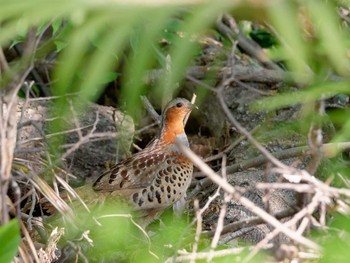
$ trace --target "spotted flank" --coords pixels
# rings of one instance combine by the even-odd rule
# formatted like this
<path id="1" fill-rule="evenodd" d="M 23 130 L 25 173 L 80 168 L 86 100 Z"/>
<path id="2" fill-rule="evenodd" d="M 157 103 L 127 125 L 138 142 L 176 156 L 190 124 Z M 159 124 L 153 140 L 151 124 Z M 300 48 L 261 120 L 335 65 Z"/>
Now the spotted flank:
<path id="1" fill-rule="evenodd" d="M 188 116 L 192 109 L 192 105 L 187 100 L 178 98 L 169 103 L 162 115 L 162 128 L 159 136 L 149 145 L 145 149 L 113 167 L 101 175 L 93 185 L 93 189 L 97 192 L 102 192 L 125 199 L 138 211 L 147 211 L 147 215 L 153 218 L 161 211 L 183 198 L 191 181 L 193 170 L 193 164 L 181 152 L 175 144 L 175 138 L 188 147 L 188 142 L 187 137 L 184 131 L 184 119 Z M 153 221 L 148 219 L 147 222 Z"/>

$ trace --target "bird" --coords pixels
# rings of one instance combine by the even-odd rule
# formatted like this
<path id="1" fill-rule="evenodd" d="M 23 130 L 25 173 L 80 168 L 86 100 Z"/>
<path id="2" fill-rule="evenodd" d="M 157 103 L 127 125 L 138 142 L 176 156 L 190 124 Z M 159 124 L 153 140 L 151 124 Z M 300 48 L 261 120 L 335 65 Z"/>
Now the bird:
<path id="1" fill-rule="evenodd" d="M 136 214 L 139 224 L 145 228 L 152 222 L 160 216 L 165 209 L 173 205 L 175 212 L 180 207 L 179 203 L 183 202 L 188 188 L 192 179 L 193 169 L 193 164 L 180 150 L 175 142 L 176 141 L 189 148 L 189 142 L 184 129 L 187 120 L 191 112 L 195 106 L 186 99 L 182 98 L 176 98 L 168 103 L 164 109 L 161 116 L 161 127 L 159 135 L 150 142 L 145 148 L 126 159 L 109 167 L 109 169 L 102 173 L 92 185 L 85 185 L 75 189 L 75 191 L 85 203 L 99 206 L 107 200 L 116 200 L 126 202 Z M 45 198 L 40 203 L 45 211 L 50 214 L 54 214 L 57 208 Z M 64 200 L 68 199 L 67 193 L 63 193 L 60 197 Z"/>
<path id="2" fill-rule="evenodd" d="M 184 129 L 186 121 L 195 105 L 183 98 L 176 98 L 167 104 L 162 113 L 161 120 L 161 127 L 159 135 L 152 141 L 144 149 L 121 162 L 112 166 L 109 170 L 105 172 L 93 183 L 92 188 L 97 194 L 102 194 L 124 199 L 142 219 L 142 225 L 146 226 L 160 216 L 165 209 L 184 199 L 188 188 L 192 179 L 193 169 L 193 163 L 183 154 L 175 143 L 176 140 L 184 146 L 189 147 L 189 142 Z"/>

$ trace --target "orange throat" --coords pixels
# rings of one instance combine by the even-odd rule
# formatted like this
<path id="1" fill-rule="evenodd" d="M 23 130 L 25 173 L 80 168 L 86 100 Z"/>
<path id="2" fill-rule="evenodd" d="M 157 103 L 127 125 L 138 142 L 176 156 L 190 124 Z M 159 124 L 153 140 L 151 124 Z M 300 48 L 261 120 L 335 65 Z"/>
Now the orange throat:
<path id="1" fill-rule="evenodd" d="M 170 143 L 174 143 L 177 135 L 185 133 L 184 132 L 184 126 L 182 122 L 176 121 L 168 121 L 165 126 L 165 127 L 162 132 L 161 139 L 163 142 Z"/>

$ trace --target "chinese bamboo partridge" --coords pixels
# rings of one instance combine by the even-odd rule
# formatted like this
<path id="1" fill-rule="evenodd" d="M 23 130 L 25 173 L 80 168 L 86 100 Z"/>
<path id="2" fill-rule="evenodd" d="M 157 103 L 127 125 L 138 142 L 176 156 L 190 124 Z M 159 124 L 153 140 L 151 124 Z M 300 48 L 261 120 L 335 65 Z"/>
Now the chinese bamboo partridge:
<path id="1" fill-rule="evenodd" d="M 184 198 L 192 177 L 193 167 L 192 162 L 181 153 L 175 143 L 176 139 L 184 145 L 189 146 L 188 140 L 184 130 L 185 121 L 193 108 L 193 106 L 188 100 L 181 98 L 177 98 L 170 102 L 163 111 L 162 118 L 162 122 L 160 135 L 144 149 L 131 157 L 116 165 L 99 177 L 93 185 L 94 191 L 112 196 L 122 197 L 125 200 L 138 212 L 143 219 L 142 225 L 147 225 L 163 212 L 165 208 L 169 207 L 178 201 Z"/>

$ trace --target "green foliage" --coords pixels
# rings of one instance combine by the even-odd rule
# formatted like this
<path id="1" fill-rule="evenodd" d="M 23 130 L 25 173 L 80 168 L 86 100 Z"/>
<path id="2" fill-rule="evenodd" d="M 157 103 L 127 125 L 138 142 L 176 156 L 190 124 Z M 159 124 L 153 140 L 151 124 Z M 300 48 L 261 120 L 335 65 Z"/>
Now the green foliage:
<path id="1" fill-rule="evenodd" d="M 20 244 L 19 224 L 17 219 L 13 219 L 8 223 L 4 225 L 0 226 L 0 262 L 4 263 L 11 262 L 16 255 L 18 250 L 19 242 Z"/>
<path id="2" fill-rule="evenodd" d="M 299 83 L 312 83 L 313 80 L 319 78 L 318 73 L 322 73 L 325 68 L 327 69 L 331 68 L 339 74 L 345 75 L 349 75 L 349 62 L 346 53 L 349 44 L 346 40 L 347 30 L 341 27 L 338 17 L 336 15 L 336 8 L 331 1 L 315 1 L 306 1 L 303 5 L 297 4 L 297 1 L 282 1 L 275 5 L 269 9 L 271 21 L 278 32 L 280 40 L 283 45 L 279 46 L 280 54 L 285 58 L 290 69 L 295 74 L 295 80 Z"/>
<path id="3" fill-rule="evenodd" d="M 65 231 L 64 239 L 60 241 L 60 246 L 75 246 L 81 248 L 81 253 L 94 262 L 110 261 L 115 262 L 125 261 L 140 262 L 154 262 L 158 258 L 165 259 L 172 256 L 179 249 L 186 247 L 193 241 L 193 228 L 188 226 L 188 221 L 183 218 L 174 217 L 173 213 L 167 213 L 161 217 L 162 222 L 156 220 L 150 227 L 151 231 L 146 232 L 140 229 L 136 224 L 140 224 L 140 215 L 131 212 L 129 207 L 122 203 L 119 203 L 114 200 L 110 200 L 105 202 L 103 206 L 99 206 L 89 205 L 91 213 L 82 208 L 80 204 L 73 204 L 77 219 L 68 224 L 58 215 L 50 220 L 50 226 L 64 227 Z M 93 242 L 89 243 L 87 238 L 82 238 L 84 232 L 89 234 L 86 236 Z"/>
<path id="4" fill-rule="evenodd" d="M 328 236 L 328 238 L 324 240 L 324 249 L 323 256 L 320 262 L 325 263 L 330 263 L 335 262 L 344 263 L 349 261 L 350 253 L 349 247 L 350 237 L 350 217 L 338 214 L 335 217 L 330 225 L 332 229 L 332 236 Z"/>
<path id="5" fill-rule="evenodd" d="M 310 86 L 306 89 L 304 89 L 292 92 L 286 92 L 285 94 L 277 95 L 272 97 L 268 97 L 257 102 L 253 107 L 260 110 L 271 110 L 281 108 L 298 104 L 304 104 L 316 101 L 320 99 L 326 99 L 334 96 L 340 93 L 350 94 L 350 87 L 348 81 L 344 81 L 342 82 L 331 82 L 321 83 Z"/>
<path id="6" fill-rule="evenodd" d="M 279 1 L 268 10 L 271 18 L 271 21 L 275 27 L 275 29 L 279 32 L 280 36 L 287 45 L 283 45 L 279 46 L 281 56 L 283 56 L 282 59 L 286 60 L 288 65 L 292 72 L 301 74 L 305 74 L 308 70 L 307 65 L 308 57 L 308 53 L 307 46 L 303 40 L 302 33 L 301 29 L 296 22 L 298 13 L 296 3 L 293 1 Z M 313 76 L 307 75 L 302 78 L 298 77 L 298 81 L 305 81 L 309 80 Z"/>
<path id="7" fill-rule="evenodd" d="M 139 96 L 149 90 L 144 81 L 145 75 L 149 69 L 171 66 L 162 75 L 153 91 L 159 99 L 166 101 L 173 96 L 194 56 L 198 51 L 198 43 L 196 39 L 209 29 L 221 12 L 235 7 L 230 1 L 210 2 L 199 5 L 195 8 L 172 5 L 173 6 L 122 5 L 107 1 L 102 4 L 86 0 L 78 1 L 61 1 L 60 4 L 41 0 L 21 1 L 17 0 L 10 3 L 4 2 L 4 6 L 0 12 L 1 21 L 5 21 L 0 36 L 0 44 L 4 44 L 17 36 L 22 35 L 32 26 L 36 25 L 39 29 L 48 23 L 52 23 L 53 33 L 56 50 L 61 51 L 59 62 L 55 70 L 55 86 L 52 91 L 56 95 L 78 92 L 83 99 L 93 100 L 98 97 L 107 81 L 114 80 L 121 74 L 122 96 L 129 112 L 135 115 L 139 110 Z M 293 94 L 293 100 L 290 96 L 271 98 L 266 103 L 270 109 L 297 103 L 305 102 L 305 98 L 316 100 L 324 96 L 325 92 L 335 94 L 344 90 L 336 87 L 323 87 L 329 83 L 314 84 L 314 80 L 323 79 L 318 73 L 323 73 L 331 67 L 336 72 L 343 75 L 348 74 L 349 64 L 346 54 L 348 43 L 346 39 L 347 32 L 340 26 L 334 3 L 330 1 L 309 1 L 302 3 L 295 1 L 281 1 L 266 8 L 268 18 L 278 34 L 273 36 L 260 31 L 253 34 L 267 43 L 275 43 L 274 37 L 281 43 L 275 51 L 275 58 L 286 62 L 296 83 L 306 83 L 314 88 L 309 89 L 299 94 Z M 161 38 L 165 38 L 170 44 L 165 50 L 158 45 Z M 63 102 L 58 102 L 56 110 L 67 112 L 67 105 Z M 115 68 L 122 63 L 126 65 L 122 73 L 113 74 Z M 306 35 L 307 22 L 313 25 L 311 38 Z M 164 59 L 168 54 L 170 58 L 169 66 Z M 122 54 L 129 53 L 128 59 Z"/>
<path id="8" fill-rule="evenodd" d="M 159 83 L 155 90 L 161 97 L 166 98 L 174 92 L 179 81 L 183 80 L 186 71 L 193 58 L 194 53 L 197 49 L 199 43 L 192 38 L 199 36 L 204 33 L 206 29 L 212 25 L 219 14 L 231 6 L 230 1 L 209 2 L 201 6 L 197 7 L 195 12 L 185 18 L 182 26 L 179 31 L 184 37 L 178 38 L 174 41 L 173 46 L 169 53 L 171 60 L 171 70 L 167 71 L 159 82 Z"/>
<path id="9" fill-rule="evenodd" d="M 339 19 L 336 14 L 336 8 L 330 1 L 317 1 L 314 0 L 305 2 L 307 10 L 311 16 L 314 23 L 314 28 L 318 38 L 318 44 L 316 48 L 316 53 L 313 58 L 317 63 L 320 60 L 316 58 L 315 55 L 320 58 L 326 58 L 326 62 L 330 64 L 336 73 L 347 76 L 349 73 L 350 66 L 348 57 L 346 55 L 348 47 L 346 31 L 340 27 Z"/>
<path id="10" fill-rule="evenodd" d="M 277 44 L 277 40 L 275 36 L 274 36 L 270 33 L 264 29 L 260 28 L 252 30 L 249 34 L 249 36 L 255 41 L 262 47 L 265 48 L 269 48 Z"/>
<path id="11" fill-rule="evenodd" d="M 52 26 L 51 42 L 38 51 L 37 57 L 41 58 L 51 51 L 58 55 L 57 62 L 54 68 L 52 95 L 64 95 L 75 92 L 79 93 L 79 100 L 97 100 L 108 82 L 117 80 L 121 87 L 120 101 L 126 104 L 128 112 L 136 116 L 140 110 L 139 95 L 150 92 L 161 104 L 176 95 L 188 68 L 199 51 L 199 39 L 207 32 L 211 30 L 218 16 L 224 12 L 230 12 L 234 15 L 248 14 L 240 12 L 242 6 L 250 12 L 249 17 L 264 18 L 273 30 L 253 32 L 252 38 L 261 40 L 264 46 L 271 46 L 278 42 L 272 50 L 273 58 L 286 64 L 291 82 L 297 87 L 293 91 L 263 99 L 254 105 L 255 109 L 270 111 L 297 104 L 304 105 L 340 94 L 350 94 L 349 75 L 350 65 L 347 53 L 349 49 L 349 28 L 338 18 L 336 5 L 339 1 L 319 0 L 298 1 L 294 0 L 275 1 L 273 5 L 251 6 L 247 3 L 240 5 L 231 1 L 205 1 L 197 5 L 180 5 L 175 3 L 161 5 L 133 4 L 121 1 L 62 0 L 58 1 L 36 0 L 0 0 L 0 43 L 2 47 L 24 42 L 29 29 L 35 28 L 38 36 L 47 25 Z M 134 257 L 141 262 L 151 262 L 154 258 L 150 253 L 147 239 L 125 218 L 113 219 L 102 219 L 104 227 L 92 227 L 89 222 L 85 227 L 90 229 L 96 245 L 91 253 L 91 257 L 102 255 L 114 256 L 105 251 L 123 250 L 129 247 L 140 253 L 130 254 L 130 258 Z M 164 243 L 172 244 L 175 250 L 188 245 L 182 231 L 187 223 L 178 221 L 162 232 L 157 232 L 152 239 L 153 249 L 161 255 L 168 256 L 174 251 L 164 249 Z M 19 240 L 18 224 L 15 220 L 0 228 L 0 262 L 9 262 L 16 253 Z M 330 117 L 338 124 L 338 132 L 333 141 L 349 141 L 350 127 L 349 110 Z M 344 262 L 350 256 L 344 244 L 348 244 L 336 236 L 326 246 L 324 262 L 330 262 L 332 250 L 339 248 L 344 255 Z M 281 125 L 280 131 L 293 135 L 288 129 L 306 129 L 311 113 L 306 112 L 299 124 Z M 155 86 L 148 87 L 143 80 L 151 69 L 164 69 Z M 56 100 L 54 109 L 56 117 L 65 114 L 70 110 L 65 100 Z M 63 123 L 59 119 L 52 127 L 53 132 L 62 130 Z M 340 218 L 338 228 L 348 226 L 348 218 Z M 53 153 L 57 153 L 59 142 L 50 145 Z M 330 76 L 342 77 L 341 81 L 335 82 Z M 163 38 L 168 42 L 164 47 L 160 42 Z M 103 213 L 117 213 L 112 209 Z M 125 236 L 133 236 L 133 239 L 125 240 Z M 173 240 L 180 240 L 179 244 L 175 244 Z M 346 169 L 342 174 L 349 174 Z M 85 105 L 80 104 L 83 111 Z M 276 135 L 271 132 L 270 137 Z M 221 262 L 228 262 L 225 258 Z"/>

